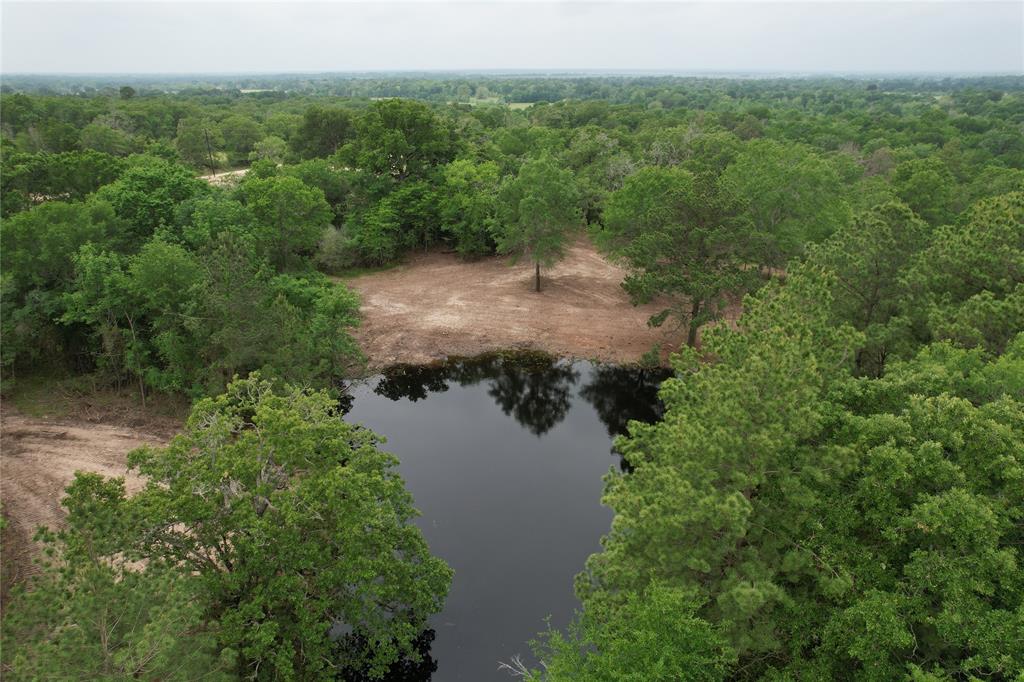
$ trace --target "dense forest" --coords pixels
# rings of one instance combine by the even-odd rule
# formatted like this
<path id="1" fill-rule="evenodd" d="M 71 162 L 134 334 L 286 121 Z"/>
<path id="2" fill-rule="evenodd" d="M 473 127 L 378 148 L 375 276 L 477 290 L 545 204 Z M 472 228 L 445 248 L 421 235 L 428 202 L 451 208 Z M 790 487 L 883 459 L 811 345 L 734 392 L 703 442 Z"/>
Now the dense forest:
<path id="1" fill-rule="evenodd" d="M 366 359 L 349 332 L 359 324 L 359 299 L 343 282 L 348 272 L 392 265 L 415 251 L 444 249 L 470 260 L 503 254 L 532 266 L 537 291 L 574 236 L 584 233 L 628 273 L 621 285 L 635 303 L 662 302 L 650 325 L 677 324 L 687 332 L 661 390 L 664 416 L 616 440 L 626 464 L 606 476 L 604 501 L 616 514 L 610 531 L 576 580 L 581 609 L 572 629 L 541 634 L 533 649 L 542 666 L 512 661 L 507 668 L 530 680 L 1016 680 L 1024 670 L 1024 78 L 731 79 L 727 78 L 383 75 L 188 79 L 8 77 L 0 95 L 2 359 L 5 392 L 45 369 L 135 391 L 141 405 L 157 393 L 195 400 L 186 428 L 168 447 L 137 450 L 129 463 L 151 482 L 129 497 L 122 482 L 82 473 L 69 489 L 67 528 L 43 534 L 53 565 L 5 610 L 3 658 L 10 679 L 415 679 L 426 619 L 442 605 L 452 574 L 411 524 L 413 502 L 375 435 L 341 420 L 345 380 L 361 373 Z M 744 301 L 737 324 L 721 323 L 728 304 Z M 224 182 L 199 177 L 236 169 L 247 172 Z"/>

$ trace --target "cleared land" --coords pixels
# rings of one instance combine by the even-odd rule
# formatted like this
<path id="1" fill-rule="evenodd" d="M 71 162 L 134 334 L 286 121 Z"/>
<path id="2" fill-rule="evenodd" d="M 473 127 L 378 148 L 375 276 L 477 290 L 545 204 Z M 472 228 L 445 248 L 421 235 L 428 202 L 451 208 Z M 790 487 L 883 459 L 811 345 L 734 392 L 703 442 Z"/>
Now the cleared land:
<path id="1" fill-rule="evenodd" d="M 130 451 L 143 445 L 166 443 L 171 432 L 165 427 L 152 431 L 74 420 L 61 420 L 25 416 L 5 406 L 0 414 L 2 494 L 3 513 L 8 525 L 3 529 L 2 594 L 4 601 L 10 587 L 35 571 L 33 560 L 38 549 L 33 537 L 38 526 L 61 527 L 65 514 L 60 502 L 76 471 L 94 472 L 109 476 L 124 476 L 129 494 L 142 488 L 141 478 L 127 475 L 126 456 Z"/>
<path id="2" fill-rule="evenodd" d="M 395 363 L 425 363 L 451 355 L 466 356 L 503 349 L 534 349 L 562 356 L 632 363 L 659 343 L 663 359 L 683 341 L 685 333 L 668 325 L 660 330 L 647 326 L 647 318 L 661 308 L 656 304 L 633 307 L 620 285 L 625 273 L 602 257 L 587 240 L 579 240 L 569 250 L 564 261 L 542 273 L 542 292 L 533 292 L 533 266 L 526 262 L 512 267 L 505 258 L 490 258 L 466 264 L 453 254 L 435 252 L 413 255 L 404 265 L 346 280 L 362 296 L 364 320 L 357 336 L 375 369 Z M 38 526 L 61 527 L 65 513 L 59 503 L 76 470 L 125 477 L 127 453 L 141 445 L 166 443 L 180 426 L 181 417 L 139 408 L 133 396 L 94 406 L 83 396 L 62 396 L 42 389 L 30 402 L 33 416 L 55 410 L 65 417 L 30 416 L 6 404 L 0 414 L 0 497 L 8 524 L 3 532 L 2 593 L 34 570 L 32 560 L 38 549 L 32 539 Z M 129 493 L 142 487 L 138 477 L 126 478 Z"/>
<path id="3" fill-rule="evenodd" d="M 411 256 L 405 264 L 388 270 L 354 277 L 346 282 L 361 295 L 363 322 L 356 335 L 374 369 L 396 363 L 425 363 L 451 356 L 465 356 L 506 349 L 533 349 L 561 356 L 623 363 L 634 362 L 659 343 L 664 357 L 685 339 L 685 333 L 669 323 L 662 328 L 649 328 L 647 319 L 661 309 L 657 303 L 634 307 L 621 287 L 624 271 L 601 256 L 587 239 L 580 239 L 570 248 L 564 260 L 542 272 L 542 292 L 533 292 L 534 269 L 527 261 L 512 267 L 504 258 L 490 258 L 468 263 L 451 254 L 433 252 Z"/>

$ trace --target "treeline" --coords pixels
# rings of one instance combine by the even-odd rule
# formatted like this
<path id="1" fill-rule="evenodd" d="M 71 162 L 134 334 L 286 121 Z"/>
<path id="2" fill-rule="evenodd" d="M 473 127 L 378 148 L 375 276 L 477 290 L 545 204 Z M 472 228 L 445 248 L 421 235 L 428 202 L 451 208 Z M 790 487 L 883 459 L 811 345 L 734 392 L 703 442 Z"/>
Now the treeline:
<path id="1" fill-rule="evenodd" d="M 537 651 L 547 668 L 526 675 L 537 680 L 757 680 L 772 679 L 916 680 L 1017 679 L 1024 669 L 1024 571 L 1020 565 L 1024 509 L 1024 193 L 1013 193 L 979 202 L 951 224 L 932 229 L 903 206 L 889 203 L 867 212 L 812 250 L 803 263 L 791 262 L 785 282 L 773 282 L 748 299 L 737 329 L 719 327 L 707 333 L 701 351 L 685 350 L 675 358 L 676 376 L 661 386 L 666 412 L 660 424 L 632 424 L 629 436 L 617 440 L 629 473 L 609 473 L 603 500 L 616 514 L 602 552 L 592 556 L 575 584 L 585 609 L 569 634 L 550 632 Z"/>
<path id="2" fill-rule="evenodd" d="M 57 97 L 9 93 L 0 98 L 4 125 L 3 210 L 7 216 L 48 200 L 80 200 L 116 178 L 132 155 L 157 157 L 207 171 L 251 163 L 251 180 L 292 178 L 321 191 L 332 213 L 314 247 L 302 246 L 321 271 L 334 274 L 353 266 L 386 264 L 415 249 L 450 248 L 469 258 L 501 252 L 530 256 L 540 267 L 556 260 L 571 228 L 582 223 L 635 271 L 626 287 L 638 302 L 669 293 L 678 301 L 665 312 L 687 323 L 694 343 L 698 327 L 715 319 L 727 298 L 760 285 L 754 274 L 780 268 L 862 212 L 889 201 L 901 202 L 932 226 L 950 222 L 977 200 L 1024 188 L 1024 100 L 1014 79 L 900 82 L 638 79 L 663 86 L 670 99 L 616 104 L 629 80 L 583 79 L 594 88 L 611 88 L 616 97 L 557 101 L 520 110 L 499 105 L 425 104 L 405 99 L 377 100 L 218 91 L 171 96 L 142 96 L 126 85 L 116 97 Z M 690 266 L 682 279 L 657 256 L 669 252 Z M 653 200 L 660 202 L 657 216 L 640 210 Z M 522 85 L 548 80 L 509 79 Z M 544 198 L 524 206 L 525 195 Z M 698 221 L 714 227 L 690 230 Z M 574 80 L 551 79 L 567 88 Z"/>
<path id="3" fill-rule="evenodd" d="M 135 384 L 143 401 L 150 390 L 198 396 L 222 391 L 233 376 L 262 368 L 266 375 L 309 385 L 329 385 L 360 364 L 363 355 L 347 331 L 358 323 L 358 301 L 355 295 L 312 268 L 311 262 L 331 211 L 321 191 L 292 177 L 260 179 L 255 177 L 234 191 L 221 190 L 195 178 L 189 169 L 154 155 L 135 155 L 106 166 L 116 178 L 88 193 L 76 191 L 62 200 L 49 199 L 2 220 L 2 360 L 7 381 L 34 367 L 64 367 L 73 372 L 94 372 L 104 381 Z M 81 181 L 104 181 L 84 170 Z M 86 159 L 96 156 L 94 152 L 79 152 Z"/>
<path id="4" fill-rule="evenodd" d="M 150 96 L 165 93 L 189 96 L 244 96 L 272 100 L 287 96 L 331 96 L 352 98 L 401 97 L 441 103 L 498 100 L 517 103 L 553 102 L 568 99 L 577 100 L 600 99 L 618 103 L 647 103 L 668 95 L 672 101 L 695 105 L 693 98 L 721 91 L 731 98 L 754 92 L 759 97 L 785 99 L 795 94 L 801 98 L 813 92 L 831 100 L 845 91 L 901 93 L 918 98 L 922 93 L 943 94 L 962 91 L 978 91 L 984 96 L 1023 89 L 1020 76 L 910 76 L 890 75 L 834 77 L 785 77 L 750 74 L 730 77 L 667 75 L 607 75 L 566 73 L 475 74 L 414 72 L 388 74 L 378 72 L 357 74 L 330 73 L 179 76 L 131 75 L 111 76 L 5 75 L 4 91 L 55 95 L 118 96 L 128 87 L 133 95 Z"/>

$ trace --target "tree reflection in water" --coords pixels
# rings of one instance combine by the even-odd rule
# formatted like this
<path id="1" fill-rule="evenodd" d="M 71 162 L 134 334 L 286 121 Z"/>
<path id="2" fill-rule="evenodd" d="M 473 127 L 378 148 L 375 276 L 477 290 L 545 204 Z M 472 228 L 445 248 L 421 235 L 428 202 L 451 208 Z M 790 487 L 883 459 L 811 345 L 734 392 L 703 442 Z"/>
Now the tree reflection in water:
<path id="1" fill-rule="evenodd" d="M 426 398 L 429 393 L 443 392 L 448 390 L 447 382 L 449 373 L 446 365 L 399 365 L 385 370 L 374 392 L 393 401 L 405 398 L 413 402 Z"/>
<path id="2" fill-rule="evenodd" d="M 525 369 L 516 368 L 509 371 L 504 371 L 492 379 L 489 393 L 505 414 L 511 416 L 536 436 L 541 436 L 563 420 L 571 407 L 571 390 L 580 376 L 572 365 L 551 361 L 547 365 L 533 364 Z"/>
<path id="3" fill-rule="evenodd" d="M 579 378 L 579 372 L 570 364 L 543 354 L 531 353 L 491 354 L 469 359 L 453 359 L 443 364 L 423 366 L 401 365 L 385 371 L 374 391 L 392 400 L 407 399 L 415 402 L 426 397 L 430 393 L 448 391 L 449 381 L 465 386 L 487 381 L 490 386 L 488 391 L 502 411 L 536 435 L 543 435 L 563 420 L 571 406 L 572 389 Z"/>
<path id="4" fill-rule="evenodd" d="M 580 396 L 592 404 L 611 437 L 626 435 L 628 423 L 633 420 L 650 423 L 660 420 L 663 414 L 663 406 L 657 394 L 662 381 L 672 374 L 669 370 L 658 368 L 653 369 L 610 365 L 598 365 L 593 368 L 589 382 L 580 389 Z"/>
<path id="5" fill-rule="evenodd" d="M 447 391 L 451 382 L 464 386 L 489 382 L 488 392 L 502 411 L 537 436 L 543 435 L 563 421 L 572 405 L 573 389 L 581 379 L 578 366 L 541 353 L 501 353 L 469 358 L 457 358 L 438 365 L 400 365 L 385 371 L 374 390 L 378 394 L 392 400 L 407 399 L 414 402 L 425 398 L 431 393 Z M 589 365 L 587 382 L 579 391 L 579 396 L 591 403 L 611 436 L 625 434 L 628 421 L 654 422 L 661 417 L 662 409 L 657 393 L 660 382 L 670 374 L 667 370 L 609 365 Z"/>

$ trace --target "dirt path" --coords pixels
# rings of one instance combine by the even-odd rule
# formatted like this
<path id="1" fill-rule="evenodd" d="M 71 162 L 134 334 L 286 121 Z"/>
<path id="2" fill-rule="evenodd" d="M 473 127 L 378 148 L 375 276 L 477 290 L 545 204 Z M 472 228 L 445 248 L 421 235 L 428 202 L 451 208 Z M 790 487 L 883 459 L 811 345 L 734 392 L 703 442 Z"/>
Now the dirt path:
<path id="1" fill-rule="evenodd" d="M 465 263 L 452 254 L 434 253 L 415 255 L 404 266 L 355 278 L 346 282 L 361 294 L 363 323 L 356 336 L 376 369 L 390 364 L 430 362 L 451 355 L 471 355 L 503 349 L 533 349 L 563 356 L 633 363 L 658 343 L 665 352 L 675 349 L 686 336 L 667 327 L 657 330 L 646 325 L 649 317 L 660 309 L 657 304 L 634 307 L 620 286 L 625 272 L 603 258 L 587 240 L 581 239 L 570 248 L 565 259 L 550 269 L 542 270 L 542 292 L 533 292 L 534 268 L 527 262 L 511 267 L 503 257 Z"/>
<path id="2" fill-rule="evenodd" d="M 248 167 L 234 170 L 224 171 L 217 173 L 201 175 L 199 177 L 213 185 L 224 186 L 233 184 L 241 180 L 248 171 Z"/>
<path id="3" fill-rule="evenodd" d="M 168 433 L 150 433 L 130 428 L 83 422 L 54 420 L 24 416 L 6 407 L 0 413 L 0 498 L 8 525 L 3 531 L 2 590 L 4 598 L 10 586 L 35 571 L 33 559 L 38 548 L 32 540 L 38 526 L 58 527 L 63 523 L 64 511 L 60 504 L 66 486 L 73 480 L 75 471 L 88 471 L 110 476 L 126 476 L 126 487 L 130 493 L 142 488 L 141 478 L 126 475 L 126 456 L 132 450 L 146 444 L 166 443 Z"/>

